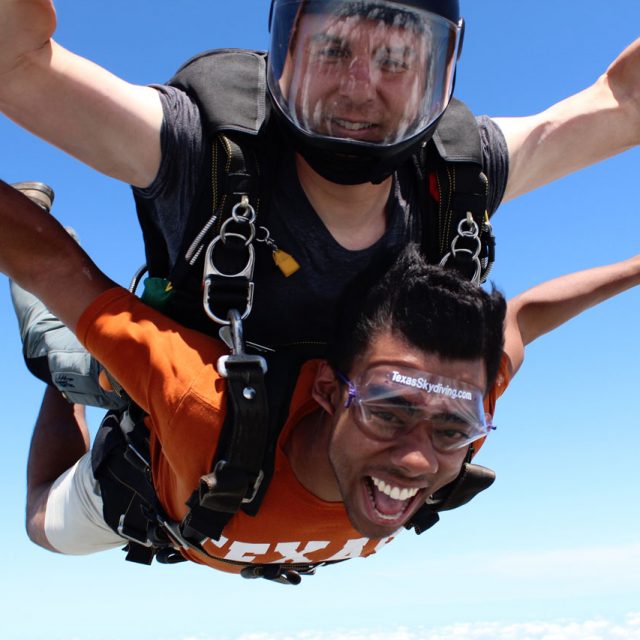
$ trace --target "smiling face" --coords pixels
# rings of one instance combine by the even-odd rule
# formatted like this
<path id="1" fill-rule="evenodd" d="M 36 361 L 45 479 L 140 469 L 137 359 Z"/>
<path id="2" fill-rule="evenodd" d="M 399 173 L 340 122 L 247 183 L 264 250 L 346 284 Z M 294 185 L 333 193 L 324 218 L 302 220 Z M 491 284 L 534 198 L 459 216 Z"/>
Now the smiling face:
<path id="1" fill-rule="evenodd" d="M 358 425 L 351 410 L 344 407 L 347 394 L 346 387 L 337 383 L 333 401 L 334 409 L 328 455 L 346 509 L 353 526 L 366 537 L 378 538 L 390 535 L 406 523 L 428 497 L 456 478 L 466 457 L 467 448 L 439 451 L 434 448 L 429 430 L 426 425 L 419 425 L 390 442 L 382 442 L 367 435 Z M 367 369 L 380 365 L 417 369 L 464 382 L 484 390 L 487 385 L 484 360 L 445 360 L 432 353 L 418 352 L 403 339 L 391 333 L 383 333 L 376 337 L 365 354 L 357 360 L 349 375 L 352 379 Z"/>
<path id="2" fill-rule="evenodd" d="M 295 116 L 305 129 L 329 137 L 376 143 L 390 143 L 402 138 L 415 123 L 424 91 L 426 62 L 425 41 L 410 28 L 390 25 L 360 16 L 338 17 L 320 14 L 312 14 L 301 17 L 292 58 L 299 61 L 288 78 L 288 98 L 295 107 Z"/>

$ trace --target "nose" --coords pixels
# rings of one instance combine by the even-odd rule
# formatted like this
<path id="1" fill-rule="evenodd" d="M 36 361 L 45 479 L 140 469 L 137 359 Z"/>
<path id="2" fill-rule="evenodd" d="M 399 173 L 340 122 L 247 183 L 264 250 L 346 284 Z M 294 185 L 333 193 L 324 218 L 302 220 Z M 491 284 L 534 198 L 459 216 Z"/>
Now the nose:
<path id="1" fill-rule="evenodd" d="M 344 70 L 340 83 L 340 90 L 343 95 L 349 97 L 354 103 L 362 103 L 370 100 L 374 97 L 376 80 L 375 75 L 375 71 L 372 67 L 371 61 L 368 55 L 360 55 L 354 57 L 349 64 Z"/>
<path id="2" fill-rule="evenodd" d="M 417 477 L 436 474 L 439 468 L 439 459 L 431 440 L 429 430 L 418 425 L 407 433 L 402 435 L 393 445 L 391 453 L 391 464 L 408 477 Z"/>

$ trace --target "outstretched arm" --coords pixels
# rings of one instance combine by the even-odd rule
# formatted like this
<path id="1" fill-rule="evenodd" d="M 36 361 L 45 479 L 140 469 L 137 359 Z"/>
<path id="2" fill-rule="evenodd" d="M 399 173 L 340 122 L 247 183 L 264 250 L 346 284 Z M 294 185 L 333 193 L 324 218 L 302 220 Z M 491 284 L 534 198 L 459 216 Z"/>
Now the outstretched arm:
<path id="1" fill-rule="evenodd" d="M 509 301 L 505 323 L 505 351 L 510 358 L 514 371 L 518 369 L 524 359 L 524 347 L 542 335 L 554 329 L 585 310 L 602 302 L 640 283 L 640 254 L 624 261 L 571 274 L 545 282 L 528 290 Z"/>
<path id="2" fill-rule="evenodd" d="M 44 302 L 46 306 L 74 331 L 80 316 L 93 300 L 106 290 L 116 285 L 97 268 L 87 255 L 56 220 L 25 196 L 0 180 L 0 270 Z"/>
<path id="3" fill-rule="evenodd" d="M 561 177 L 621 152 L 640 143 L 640 38 L 624 50 L 592 86 L 533 116 L 517 118 L 494 118 L 506 137 L 509 152 L 509 175 L 504 201 L 511 199 Z"/>
<path id="4" fill-rule="evenodd" d="M 56 15 L 52 0 L 0 0 L 0 111 L 20 125 L 101 172 L 139 187 L 147 187 L 156 175 L 160 161 L 160 129 L 162 121 L 162 109 L 158 93 L 155 89 L 130 84 L 89 61 L 66 50 L 51 39 L 56 26 Z"/>

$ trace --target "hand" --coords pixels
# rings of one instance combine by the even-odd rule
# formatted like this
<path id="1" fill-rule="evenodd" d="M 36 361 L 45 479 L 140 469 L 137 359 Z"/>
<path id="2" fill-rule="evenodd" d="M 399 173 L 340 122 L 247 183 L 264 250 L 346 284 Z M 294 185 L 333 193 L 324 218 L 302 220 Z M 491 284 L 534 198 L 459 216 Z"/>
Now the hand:
<path id="1" fill-rule="evenodd" d="M 627 113 L 629 127 L 637 132 L 636 143 L 640 143 L 640 37 L 623 50 L 620 54 L 609 66 L 604 77 L 613 96 Z"/>
<path id="2" fill-rule="evenodd" d="M 56 28 L 56 13 L 52 0 L 0 0 L 0 76 L 10 73 L 18 67 L 28 54 L 42 49 L 49 41 Z"/>

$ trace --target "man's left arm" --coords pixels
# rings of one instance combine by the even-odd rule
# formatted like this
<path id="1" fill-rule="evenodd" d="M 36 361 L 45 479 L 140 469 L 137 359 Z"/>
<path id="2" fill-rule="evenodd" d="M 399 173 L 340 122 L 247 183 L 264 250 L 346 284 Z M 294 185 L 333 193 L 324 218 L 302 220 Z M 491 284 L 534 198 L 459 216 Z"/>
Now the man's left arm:
<path id="1" fill-rule="evenodd" d="M 542 335 L 551 331 L 587 309 L 640 284 L 640 254 L 626 260 L 608 265 L 577 272 L 550 280 L 525 291 L 508 302 L 507 313 L 505 321 L 505 340 L 504 351 L 510 357 L 514 374 L 523 362 L 525 346 L 532 342 Z"/>
<path id="2" fill-rule="evenodd" d="M 493 118 L 505 135 L 509 152 L 509 176 L 503 201 L 509 200 L 580 169 L 622 152 L 640 143 L 640 37 L 623 51 L 593 85 L 538 114 L 519 118 Z"/>

